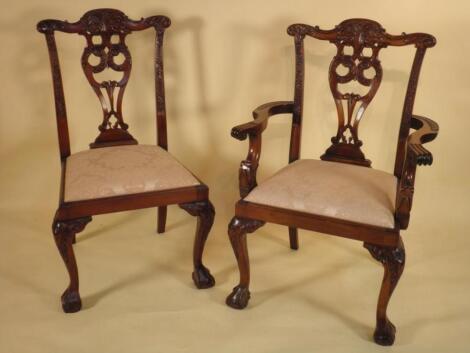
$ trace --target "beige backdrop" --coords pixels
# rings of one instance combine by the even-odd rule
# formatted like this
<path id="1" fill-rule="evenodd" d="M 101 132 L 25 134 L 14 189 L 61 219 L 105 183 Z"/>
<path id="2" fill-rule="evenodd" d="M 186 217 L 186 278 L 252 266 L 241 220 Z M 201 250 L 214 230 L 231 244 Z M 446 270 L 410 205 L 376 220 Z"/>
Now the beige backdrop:
<path id="1" fill-rule="evenodd" d="M 0 207 L 0 353 L 32 352 L 379 352 L 384 350 L 371 342 L 377 296 L 383 270 L 357 242 L 301 231 L 299 252 L 289 250 L 286 227 L 268 225 L 249 237 L 252 268 L 252 299 L 246 311 L 234 311 L 224 305 L 225 296 L 237 282 L 238 272 L 225 232 L 237 197 L 237 171 L 248 145 L 230 138 L 230 127 L 250 119 L 252 108 L 267 101 L 292 99 L 293 93 L 294 55 L 292 38 L 285 33 L 289 23 L 303 22 L 329 28 L 350 16 L 378 19 L 390 33 L 422 31 L 436 35 L 438 43 L 425 58 L 414 112 L 436 119 L 442 129 L 436 141 L 428 146 L 435 156 L 435 165 L 418 170 L 414 208 L 409 229 L 402 233 L 408 253 L 406 270 L 389 307 L 389 314 L 399 330 L 393 352 L 469 352 L 470 239 L 468 232 L 469 163 L 467 141 L 469 127 L 469 39 L 470 6 L 467 1 L 263 1 L 243 0 L 231 1 L 116 1 L 2 1 L 0 40 L 2 44 L 0 111 L 1 194 Z M 88 8 L 115 7 L 125 11 L 132 19 L 162 13 L 173 19 L 165 40 L 165 57 L 170 151 L 209 185 L 218 216 L 206 248 L 205 261 L 218 281 L 215 288 L 197 292 L 190 279 L 191 251 L 195 220 L 176 207 L 170 207 L 167 234 L 155 235 L 155 209 L 95 217 L 76 243 L 84 310 L 69 316 L 60 312 L 59 297 L 68 280 L 49 229 L 58 198 L 59 163 L 51 78 L 44 37 L 35 31 L 36 21 L 46 18 L 77 20 Z M 412 49 L 395 48 L 383 51 L 384 79 L 379 93 L 367 112 L 360 131 L 366 153 L 375 168 L 392 171 L 398 126 Z M 334 51 L 332 45 L 306 40 L 305 124 L 302 157 L 317 158 L 328 145 L 336 125 L 334 106 L 328 87 L 326 71 Z M 73 148 L 82 150 L 95 138 L 100 117 L 100 106 L 80 69 L 79 56 L 85 42 L 77 36 L 58 35 Z M 152 32 L 128 37 L 135 65 L 124 101 L 124 114 L 134 136 L 142 143 L 155 142 L 154 101 L 152 74 Z M 274 120 L 265 134 L 260 180 L 287 163 L 289 117 Z"/>

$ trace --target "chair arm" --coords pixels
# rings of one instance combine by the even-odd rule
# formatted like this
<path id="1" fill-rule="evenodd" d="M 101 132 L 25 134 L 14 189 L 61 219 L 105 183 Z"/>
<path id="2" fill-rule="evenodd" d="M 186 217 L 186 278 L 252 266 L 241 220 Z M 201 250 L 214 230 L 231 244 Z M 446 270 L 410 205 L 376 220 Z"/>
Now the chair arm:
<path id="1" fill-rule="evenodd" d="M 262 132 L 266 129 L 269 117 L 278 114 L 293 113 L 293 101 L 280 101 L 265 104 L 260 106 L 253 111 L 253 115 L 254 121 L 237 126 L 231 129 L 231 135 L 238 140 L 245 140 L 249 135 L 249 150 L 246 159 L 241 162 L 239 170 L 239 187 L 240 195 L 242 198 L 248 195 L 251 190 L 257 186 L 256 175 L 257 169 L 259 164 L 259 160 L 261 152 L 261 138 Z"/>
<path id="2" fill-rule="evenodd" d="M 413 115 L 411 119 L 411 128 L 417 130 L 410 135 L 407 140 L 407 154 L 415 160 L 417 165 L 431 165 L 433 161 L 433 157 L 431 153 L 421 145 L 435 139 L 439 131 L 439 127 L 437 123 L 430 119 L 424 117 Z"/>
<path id="3" fill-rule="evenodd" d="M 407 137 L 407 147 L 405 160 L 397 188 L 396 207 L 395 215 L 401 229 L 405 229 L 408 227 L 413 198 L 416 169 L 417 165 L 431 165 L 433 161 L 433 155 L 425 148 L 422 145 L 435 139 L 439 130 L 439 125 L 432 120 L 424 117 L 413 115 L 411 119 L 411 129 L 417 130 Z"/>
<path id="4" fill-rule="evenodd" d="M 233 127 L 231 131 L 231 136 L 239 140 L 245 140 L 248 135 L 262 133 L 266 129 L 269 117 L 279 114 L 289 113 L 293 112 L 293 101 L 278 101 L 264 104 L 256 108 L 253 112 L 253 116 L 254 120 L 250 122 Z"/>

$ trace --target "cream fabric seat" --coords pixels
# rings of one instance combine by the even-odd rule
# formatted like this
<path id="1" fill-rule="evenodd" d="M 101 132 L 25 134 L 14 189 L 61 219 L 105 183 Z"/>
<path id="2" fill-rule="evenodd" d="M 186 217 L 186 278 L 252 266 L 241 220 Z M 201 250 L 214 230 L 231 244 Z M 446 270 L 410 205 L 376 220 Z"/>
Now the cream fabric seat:
<path id="1" fill-rule="evenodd" d="M 394 228 L 394 215 L 397 180 L 395 176 L 385 172 L 365 167 L 333 162 L 306 159 L 296 161 L 282 169 L 255 188 L 243 199 L 249 202 L 324 216 L 388 228 Z"/>
<path id="2" fill-rule="evenodd" d="M 64 198 L 66 202 L 115 196 L 172 189 L 200 185 L 199 181 L 167 151 L 155 145 L 128 145 L 91 149 L 73 154 L 67 158 L 66 163 Z"/>

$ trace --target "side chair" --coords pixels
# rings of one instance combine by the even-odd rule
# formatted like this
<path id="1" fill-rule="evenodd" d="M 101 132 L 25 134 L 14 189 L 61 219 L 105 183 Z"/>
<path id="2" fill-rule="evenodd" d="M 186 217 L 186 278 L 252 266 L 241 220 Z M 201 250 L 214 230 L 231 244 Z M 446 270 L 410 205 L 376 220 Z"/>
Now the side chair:
<path id="1" fill-rule="evenodd" d="M 295 85 L 293 101 L 282 101 L 264 104 L 253 111 L 253 121 L 232 128 L 231 135 L 238 140 L 249 139 L 249 151 L 239 170 L 239 187 L 241 199 L 236 204 L 235 215 L 229 225 L 228 233 L 239 267 L 240 281 L 225 302 L 233 308 L 242 309 L 246 307 L 250 298 L 250 271 L 246 236 L 269 222 L 289 226 L 290 248 L 299 249 L 297 228 L 299 228 L 362 241 L 372 257 L 384 265 L 384 275 L 378 301 L 376 316 L 375 342 L 381 345 L 393 345 L 396 329 L 387 317 L 386 311 L 391 296 L 405 266 L 405 251 L 400 232 L 408 227 L 413 196 L 416 170 L 417 165 L 429 165 L 433 162 L 432 154 L 422 146 L 438 135 L 438 125 L 430 119 L 414 114 L 413 109 L 420 70 L 426 50 L 434 46 L 436 41 L 432 35 L 420 33 L 389 35 L 378 22 L 365 19 L 348 19 L 329 31 L 303 24 L 292 24 L 286 32 L 295 39 Z M 358 135 L 359 124 L 367 107 L 371 102 L 379 88 L 383 72 L 379 56 L 380 50 L 390 47 L 413 45 L 416 49 L 407 88 L 399 130 L 393 174 L 371 168 L 371 161 L 367 159 L 361 149 L 362 143 Z M 306 36 L 329 42 L 337 47 L 329 68 L 329 85 L 338 114 L 338 127 L 329 147 L 319 159 L 302 159 L 300 155 L 304 85 L 304 40 Z M 258 185 L 256 178 L 261 150 L 262 134 L 271 118 L 279 114 L 291 114 L 292 122 L 288 165 Z M 343 85 L 355 81 L 365 87 L 366 93 L 360 94 L 346 91 Z M 344 74 L 338 72 L 339 67 L 343 67 Z"/>
<path id="2" fill-rule="evenodd" d="M 170 19 L 164 16 L 152 16 L 136 21 L 129 19 L 123 12 L 113 9 L 96 9 L 85 13 L 79 21 L 71 23 L 58 20 L 43 20 L 38 23 L 37 30 L 45 35 L 51 66 L 62 173 L 61 177 L 59 205 L 53 221 L 52 228 L 56 244 L 66 266 L 70 279 L 69 285 L 61 297 L 63 311 L 68 313 L 80 311 L 81 307 L 78 273 L 73 247 L 76 234 L 82 231 L 95 215 L 153 207 L 158 207 L 158 233 L 164 233 L 168 205 L 177 204 L 191 215 L 197 217 L 197 226 L 193 252 L 194 271 L 191 276 L 197 288 L 209 288 L 215 284 L 214 279 L 202 262 L 203 249 L 215 215 L 214 208 L 208 197 L 208 187 L 198 179 L 174 158 L 168 151 L 163 62 L 163 39 L 165 30 L 170 26 Z M 77 34 L 84 37 L 86 45 L 81 56 L 81 65 L 87 79 L 100 102 L 103 113 L 102 122 L 98 125 L 99 134 L 87 150 L 71 153 L 65 101 L 57 48 L 55 38 L 55 32 Z M 157 145 L 139 145 L 128 129 L 128 125 L 124 121 L 122 110 L 123 95 L 130 77 L 132 60 L 126 41 L 127 36 L 133 32 L 149 29 L 155 29 L 155 76 Z M 113 70 L 120 79 L 101 81 L 96 75 L 106 70 Z M 99 63 L 92 63 L 93 58 Z"/>

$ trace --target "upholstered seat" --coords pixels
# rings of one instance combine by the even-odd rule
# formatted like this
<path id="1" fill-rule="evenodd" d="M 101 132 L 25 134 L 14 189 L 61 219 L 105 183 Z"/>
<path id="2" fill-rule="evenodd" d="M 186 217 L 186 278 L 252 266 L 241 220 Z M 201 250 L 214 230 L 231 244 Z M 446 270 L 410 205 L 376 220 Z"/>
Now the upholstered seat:
<path id="1" fill-rule="evenodd" d="M 370 168 L 341 163 L 304 159 L 288 165 L 253 189 L 244 200 L 249 202 L 303 212 L 377 226 L 388 228 L 394 228 L 395 223 L 394 219 L 395 199 L 397 183 L 395 176 L 384 172 Z"/>
<path id="2" fill-rule="evenodd" d="M 76 153 L 69 156 L 66 161 L 64 200 L 66 202 L 115 196 L 188 187 L 201 184 L 198 180 L 167 151 L 157 146 L 151 145 L 125 145 L 92 149 Z"/>

